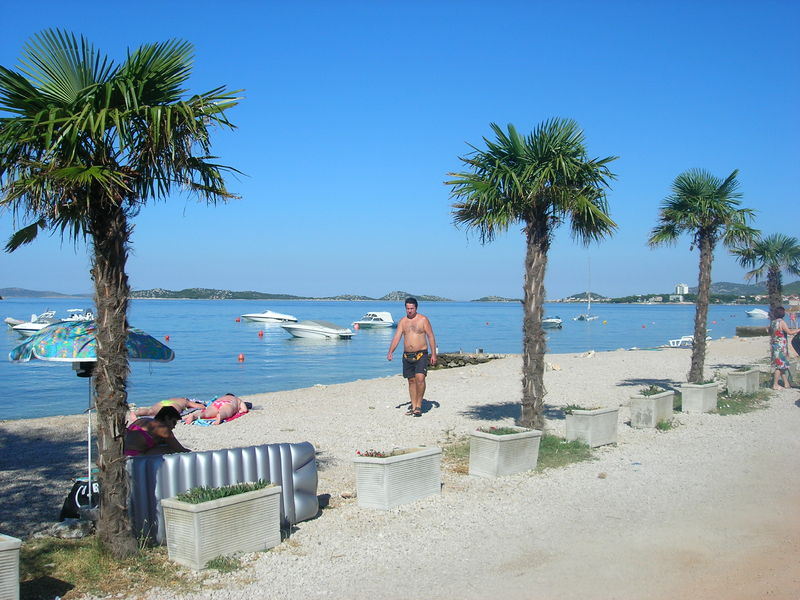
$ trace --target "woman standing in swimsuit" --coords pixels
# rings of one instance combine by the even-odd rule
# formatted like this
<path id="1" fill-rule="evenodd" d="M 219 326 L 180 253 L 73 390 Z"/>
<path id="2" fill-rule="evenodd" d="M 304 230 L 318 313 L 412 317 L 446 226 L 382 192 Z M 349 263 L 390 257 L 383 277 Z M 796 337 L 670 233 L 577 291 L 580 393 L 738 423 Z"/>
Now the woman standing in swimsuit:
<path id="1" fill-rule="evenodd" d="M 168 406 L 163 408 L 153 417 L 142 417 L 133 422 L 127 429 L 124 444 L 124 455 L 131 456 L 161 454 L 181 452 L 190 452 L 190 450 L 182 446 L 174 436 L 173 430 L 180 420 L 180 414 L 174 407 Z"/>

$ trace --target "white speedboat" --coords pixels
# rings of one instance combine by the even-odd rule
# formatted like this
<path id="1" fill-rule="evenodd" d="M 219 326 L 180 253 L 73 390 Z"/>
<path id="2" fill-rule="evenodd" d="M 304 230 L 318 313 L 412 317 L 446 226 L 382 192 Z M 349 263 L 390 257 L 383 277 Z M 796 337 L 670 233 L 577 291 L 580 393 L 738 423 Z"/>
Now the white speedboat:
<path id="1" fill-rule="evenodd" d="M 361 319 L 352 323 L 354 327 L 359 329 L 370 328 L 390 328 L 396 325 L 390 312 L 374 311 L 376 312 L 368 312 L 360 318 Z"/>
<path id="2" fill-rule="evenodd" d="M 302 338 L 323 339 L 349 339 L 354 335 L 352 330 L 348 328 L 342 328 L 335 324 L 326 321 L 318 320 L 306 320 L 295 323 L 282 323 L 280 326 L 294 337 Z"/>
<path id="3" fill-rule="evenodd" d="M 748 311 L 745 311 L 748 317 L 754 318 L 765 319 L 769 318 L 769 312 L 759 308 L 755 308 Z"/>
<path id="4" fill-rule="evenodd" d="M 24 336 L 29 336 L 52 324 L 61 321 L 55 315 L 55 311 L 49 310 L 39 315 L 32 314 L 30 321 L 17 324 L 12 326 L 12 330 Z"/>
<path id="5" fill-rule="evenodd" d="M 542 328 L 555 328 L 560 329 L 563 325 L 563 320 L 558 316 L 545 316 L 542 321 Z"/>
<path id="6" fill-rule="evenodd" d="M 297 322 L 297 318 L 292 315 L 275 312 L 270 310 L 267 310 L 261 313 L 253 313 L 240 315 L 243 318 L 250 321 L 269 323 L 274 323 Z"/>
<path id="7" fill-rule="evenodd" d="M 70 323 L 77 322 L 94 320 L 94 315 L 91 309 L 68 309 L 69 316 L 62 321 Z"/>

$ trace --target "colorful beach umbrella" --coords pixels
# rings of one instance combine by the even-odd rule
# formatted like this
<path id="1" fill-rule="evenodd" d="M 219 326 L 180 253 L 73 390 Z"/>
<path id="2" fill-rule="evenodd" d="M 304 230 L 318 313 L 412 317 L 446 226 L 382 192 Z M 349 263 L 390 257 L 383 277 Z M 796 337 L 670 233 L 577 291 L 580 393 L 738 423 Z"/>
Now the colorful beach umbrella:
<path id="1" fill-rule="evenodd" d="M 97 325 L 94 320 L 70 323 L 56 323 L 31 336 L 9 353 L 10 360 L 16 362 L 27 362 L 34 358 L 47 361 L 78 363 L 97 361 L 96 351 L 97 347 L 96 336 Z M 174 352 L 168 347 L 143 331 L 135 328 L 129 328 L 126 343 L 129 361 L 147 361 L 168 362 L 174 359 Z"/>
<path id="2" fill-rule="evenodd" d="M 9 353 L 9 359 L 14 362 L 27 362 L 33 359 L 48 361 L 72 363 L 78 376 L 91 376 L 94 365 L 97 360 L 96 321 L 64 322 L 52 324 L 31 336 Z M 129 327 L 126 342 L 129 361 L 145 361 L 168 362 L 174 359 L 174 352 L 168 347 L 143 331 Z M 94 407 L 92 386 L 90 384 L 90 397 L 88 410 L 87 457 L 87 477 L 89 506 L 92 502 L 92 492 L 91 411 Z"/>

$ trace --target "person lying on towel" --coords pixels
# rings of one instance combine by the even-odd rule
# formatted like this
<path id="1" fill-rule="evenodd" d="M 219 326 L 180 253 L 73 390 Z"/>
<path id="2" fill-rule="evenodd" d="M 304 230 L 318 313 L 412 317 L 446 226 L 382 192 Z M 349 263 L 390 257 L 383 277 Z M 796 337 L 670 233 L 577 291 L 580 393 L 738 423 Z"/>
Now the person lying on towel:
<path id="1" fill-rule="evenodd" d="M 219 425 L 225 420 L 230 419 L 248 412 L 248 408 L 245 402 L 233 394 L 228 393 L 215 399 L 206 407 L 202 410 L 191 413 L 184 418 L 185 423 L 190 424 L 199 419 L 214 419 L 213 425 Z"/>
<path id="2" fill-rule="evenodd" d="M 153 417 L 140 417 L 127 428 L 124 441 L 124 455 L 133 456 L 187 452 L 191 451 L 181 445 L 175 437 L 173 431 L 180 419 L 180 415 L 174 407 L 168 406 L 163 408 Z"/>
<path id="3" fill-rule="evenodd" d="M 191 400 L 188 398 L 180 398 L 176 397 L 159 401 L 149 407 L 141 408 L 131 408 L 131 414 L 135 419 L 144 416 L 155 416 L 164 406 L 171 406 L 175 408 L 179 414 L 188 409 L 200 409 L 205 408 L 205 404 Z"/>

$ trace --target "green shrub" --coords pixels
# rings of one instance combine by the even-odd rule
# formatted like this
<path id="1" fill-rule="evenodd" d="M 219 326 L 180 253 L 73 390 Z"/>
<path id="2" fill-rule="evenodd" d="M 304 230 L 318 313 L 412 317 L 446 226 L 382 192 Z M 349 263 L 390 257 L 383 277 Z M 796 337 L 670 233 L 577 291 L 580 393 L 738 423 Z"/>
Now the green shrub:
<path id="1" fill-rule="evenodd" d="M 478 431 L 495 435 L 507 435 L 521 433 L 526 430 L 520 428 L 508 427 L 482 427 L 477 429 Z"/>

